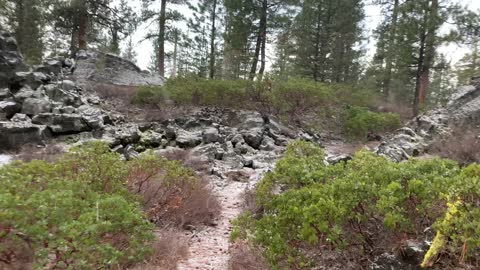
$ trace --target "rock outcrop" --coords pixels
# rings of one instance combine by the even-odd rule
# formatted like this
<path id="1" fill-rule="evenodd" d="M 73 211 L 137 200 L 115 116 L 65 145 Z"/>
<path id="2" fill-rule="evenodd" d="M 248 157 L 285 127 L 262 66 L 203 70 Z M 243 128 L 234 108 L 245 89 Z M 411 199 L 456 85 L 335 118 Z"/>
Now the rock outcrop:
<path id="1" fill-rule="evenodd" d="M 73 64 L 70 60 L 49 60 L 38 66 L 30 67 L 25 64 L 22 57 L 18 52 L 15 40 L 7 33 L 0 30 L 0 150 L 16 149 L 28 143 L 33 144 L 45 144 L 50 139 L 61 134 L 68 134 L 89 131 L 102 130 L 105 124 L 111 123 L 109 113 L 97 108 L 99 98 L 85 92 L 67 77 Z"/>
<path id="2" fill-rule="evenodd" d="M 148 71 L 143 71 L 133 63 L 127 60 L 113 54 L 90 51 L 80 51 L 77 53 L 76 64 L 74 74 L 77 81 L 80 85 L 84 85 L 90 82 L 101 83 L 116 85 L 134 86 L 153 85 L 162 85 L 164 80 L 158 75 L 149 73 Z"/>
<path id="3" fill-rule="evenodd" d="M 412 120 L 404 127 L 398 130 L 379 145 L 376 153 L 387 157 L 398 162 L 404 160 L 423 154 L 435 140 L 450 133 L 452 127 L 472 127 L 480 124 L 480 78 L 472 78 L 472 85 L 468 86 L 460 87 L 457 92 L 452 95 L 446 107 L 428 112 L 418 116 Z"/>

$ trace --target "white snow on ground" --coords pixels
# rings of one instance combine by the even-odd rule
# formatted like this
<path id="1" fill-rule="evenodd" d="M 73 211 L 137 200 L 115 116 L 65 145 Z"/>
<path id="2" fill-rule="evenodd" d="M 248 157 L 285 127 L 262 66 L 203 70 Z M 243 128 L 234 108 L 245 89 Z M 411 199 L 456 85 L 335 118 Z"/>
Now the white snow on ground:
<path id="1" fill-rule="evenodd" d="M 0 154 L 0 166 L 2 166 L 8 163 L 9 163 L 12 158 L 10 155 Z"/>

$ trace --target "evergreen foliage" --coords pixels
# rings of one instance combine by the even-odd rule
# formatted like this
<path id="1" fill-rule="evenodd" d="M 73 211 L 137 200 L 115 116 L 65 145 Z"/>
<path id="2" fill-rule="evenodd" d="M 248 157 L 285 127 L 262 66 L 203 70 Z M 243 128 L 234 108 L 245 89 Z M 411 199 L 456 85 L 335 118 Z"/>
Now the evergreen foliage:
<path id="1" fill-rule="evenodd" d="M 402 245 L 398 242 L 390 241 L 385 242 L 384 239 L 400 239 L 406 234 L 414 238 L 423 239 L 427 227 L 431 226 L 445 237 L 440 246 L 434 245 L 436 255 L 442 252 L 460 256 L 467 262 L 476 263 L 480 250 L 477 221 L 480 217 L 477 205 L 480 201 L 478 192 L 480 182 L 479 165 L 474 164 L 462 169 L 453 161 L 439 159 L 425 160 L 414 159 L 401 163 L 396 163 L 362 150 L 356 154 L 352 161 L 331 166 L 325 165 L 323 151 L 317 146 L 302 141 L 289 144 L 284 157 L 278 163 L 275 169 L 264 177 L 256 189 L 257 202 L 262 212 L 258 213 L 247 213 L 237 219 L 232 238 L 247 238 L 264 250 L 264 255 L 275 269 L 313 267 L 307 256 L 312 253 L 336 252 L 347 251 L 353 258 L 374 256 Z M 436 264 L 448 259 L 448 256 L 436 257 Z M 356 261 L 360 268 L 365 261 Z M 446 206 L 455 204 L 455 210 Z M 283 189 L 281 193 L 275 192 L 278 188 Z M 425 258 L 430 262 L 433 258 Z"/>

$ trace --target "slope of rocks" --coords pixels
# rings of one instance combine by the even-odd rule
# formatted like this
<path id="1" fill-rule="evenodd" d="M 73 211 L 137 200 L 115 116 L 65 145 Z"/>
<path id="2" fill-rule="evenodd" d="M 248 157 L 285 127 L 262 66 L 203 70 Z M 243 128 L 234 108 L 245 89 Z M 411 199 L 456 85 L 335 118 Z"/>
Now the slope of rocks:
<path id="1" fill-rule="evenodd" d="M 84 85 L 91 82 L 111 84 L 114 85 L 134 86 L 153 85 L 162 85 L 164 80 L 158 75 L 149 73 L 148 71 L 143 71 L 132 62 L 112 54 L 92 51 L 79 51 L 76 58 L 75 75 L 76 80 L 79 84 Z"/>
<path id="2" fill-rule="evenodd" d="M 377 153 L 398 162 L 413 157 L 421 155 L 426 152 L 431 144 L 440 137 L 449 135 L 454 127 L 463 127 L 467 129 L 480 124 L 480 77 L 472 78 L 472 85 L 461 87 L 452 95 L 449 102 L 445 108 L 433 110 L 418 116 L 412 120 L 404 127 L 398 130 L 391 136 L 381 143 L 376 152 Z"/>

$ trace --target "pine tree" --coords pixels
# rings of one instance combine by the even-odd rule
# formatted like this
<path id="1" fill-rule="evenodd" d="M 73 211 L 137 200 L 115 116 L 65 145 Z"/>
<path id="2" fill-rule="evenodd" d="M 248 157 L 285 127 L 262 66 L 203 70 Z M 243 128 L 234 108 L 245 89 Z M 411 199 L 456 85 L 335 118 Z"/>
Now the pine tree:
<path id="1" fill-rule="evenodd" d="M 357 80 L 360 73 L 360 69 L 358 60 L 361 55 L 361 51 L 355 46 L 362 40 L 362 32 L 360 24 L 364 17 L 363 5 L 362 1 L 354 0 L 340 0 L 336 1 L 318 0 L 307 0 L 302 3 L 301 11 L 296 17 L 294 23 L 295 44 L 296 49 L 295 58 L 295 65 L 298 75 L 310 77 L 317 81 L 328 82 L 352 82 Z"/>
<path id="2" fill-rule="evenodd" d="M 119 44 L 121 40 L 130 34 L 137 21 L 137 17 L 130 6 L 128 6 L 127 1 L 122 0 L 119 5 L 115 5 L 115 1 L 111 0 L 73 0 L 69 1 L 63 0 L 56 0 L 51 17 L 55 24 L 55 29 L 60 30 L 64 34 L 70 36 L 70 50 L 73 55 L 78 49 L 87 49 L 89 43 L 97 41 L 110 52 L 119 53 Z M 105 30 L 109 32 L 109 37 L 104 36 Z M 106 41 L 109 45 L 105 46 Z"/>
<path id="3" fill-rule="evenodd" d="M 178 5 L 186 3 L 182 0 L 158 0 L 160 4 L 160 10 L 153 10 L 151 4 L 157 0 L 146 0 L 142 0 L 143 6 L 142 11 L 142 15 L 141 22 L 155 22 L 158 26 L 155 32 L 149 33 L 146 38 L 152 40 L 156 43 L 154 46 L 156 48 L 157 69 L 156 69 L 160 76 L 165 77 L 165 61 L 166 57 L 165 48 L 165 44 L 168 40 L 167 41 L 168 30 L 167 25 L 167 21 L 176 21 L 184 18 L 179 12 L 175 11 L 171 11 L 167 9 L 167 4 L 174 4 Z"/>
<path id="4" fill-rule="evenodd" d="M 2 14 L 7 17 L 7 21 L 15 35 L 19 49 L 28 63 L 33 64 L 37 64 L 42 61 L 44 44 L 42 39 L 45 22 L 44 1 L 40 0 L 12 0 L 7 4 L 6 2 Z"/>
<path id="5" fill-rule="evenodd" d="M 218 23 L 221 19 L 219 15 L 222 13 L 221 2 L 218 0 L 202 0 L 197 2 L 197 6 L 188 5 L 193 12 L 193 18 L 189 20 L 188 25 L 190 30 L 195 37 L 194 41 L 198 42 L 197 47 L 203 52 L 198 52 L 202 55 L 201 63 L 204 64 L 204 54 L 208 59 L 208 78 L 214 79 L 216 68 L 217 42 L 219 36 L 218 32 L 219 28 Z M 202 76 L 204 73 L 205 67 L 202 66 L 198 69 L 202 69 Z M 206 52 L 202 51 L 206 48 Z M 207 46 L 204 45 L 208 42 Z"/>
<path id="6" fill-rule="evenodd" d="M 472 77 L 476 76 L 480 76 L 480 11 L 475 12 L 468 10 L 463 10 L 454 15 L 458 26 L 456 36 L 469 48 L 469 52 L 457 63 L 456 68 L 457 79 L 460 84 L 469 84 Z"/>
<path id="7" fill-rule="evenodd" d="M 379 45 L 377 49 L 377 55 L 383 62 L 380 71 L 382 75 L 382 87 L 384 94 L 390 96 L 393 89 L 397 97 L 413 101 L 413 114 L 418 114 L 421 108 L 425 106 L 431 79 L 432 68 L 436 65 L 435 61 L 438 56 L 436 50 L 441 43 L 450 40 L 445 36 L 441 36 L 439 29 L 452 15 L 452 10 L 456 10 L 459 6 L 454 6 L 447 0 L 420 0 L 418 1 L 402 1 L 394 2 L 393 8 L 384 20 L 379 31 Z M 380 1 L 383 6 L 387 2 Z M 411 92 L 404 90 L 412 88 Z"/>
<path id="8" fill-rule="evenodd" d="M 126 47 L 123 53 L 122 52 L 122 57 L 136 64 L 137 62 L 137 53 L 135 50 L 134 45 L 132 40 L 132 36 L 130 35 L 126 44 Z"/>
<path id="9" fill-rule="evenodd" d="M 225 25 L 224 42 L 225 44 L 223 66 L 222 65 L 223 78 L 230 79 L 246 78 L 249 68 L 251 46 L 251 39 L 254 29 L 254 5 L 253 0 L 224 0 L 225 10 Z"/>

